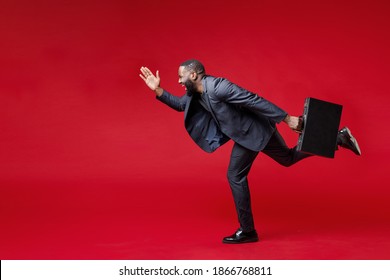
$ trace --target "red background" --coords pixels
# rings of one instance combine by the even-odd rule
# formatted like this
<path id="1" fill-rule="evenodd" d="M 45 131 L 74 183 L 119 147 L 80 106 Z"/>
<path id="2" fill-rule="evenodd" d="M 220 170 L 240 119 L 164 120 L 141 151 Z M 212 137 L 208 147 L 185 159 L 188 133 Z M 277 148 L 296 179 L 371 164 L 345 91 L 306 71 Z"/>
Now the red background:
<path id="1" fill-rule="evenodd" d="M 206 1 L 188 2 L 175 0 L 159 1 L 94 1 L 2 0 L 0 4 L 0 189 L 0 259 L 390 259 L 390 243 L 389 174 L 387 160 L 389 156 L 388 104 L 389 56 L 389 6 L 386 1 L 243 1 Z M 177 81 L 177 66 L 189 57 L 201 60 L 210 74 L 224 77 L 267 98 L 294 115 L 301 115 L 305 96 L 314 97 L 345 105 L 341 125 L 348 125 L 359 141 L 363 154 L 360 158 L 345 150 L 338 151 L 335 159 L 313 158 L 287 169 L 260 154 L 250 175 L 254 214 L 261 242 L 238 246 L 221 244 L 221 238 L 234 232 L 238 225 L 225 173 L 232 143 L 226 145 L 212 155 L 204 153 L 190 139 L 183 126 L 183 114 L 175 112 L 157 101 L 138 76 L 140 66 L 160 71 L 162 86 L 178 96 L 184 93 Z M 279 128 L 289 145 L 296 144 L 297 136 L 282 123 Z"/>

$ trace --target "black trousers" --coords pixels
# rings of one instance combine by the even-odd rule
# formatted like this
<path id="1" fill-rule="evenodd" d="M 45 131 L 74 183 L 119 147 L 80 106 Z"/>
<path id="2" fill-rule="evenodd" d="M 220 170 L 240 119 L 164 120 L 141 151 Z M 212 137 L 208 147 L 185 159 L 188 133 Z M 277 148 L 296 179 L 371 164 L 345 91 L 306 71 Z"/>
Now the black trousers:
<path id="1" fill-rule="evenodd" d="M 255 229 L 251 207 L 250 191 L 249 189 L 247 177 L 253 163 L 259 152 L 256 152 L 245 148 L 239 144 L 235 143 L 232 150 L 227 176 L 232 192 L 240 226 L 243 231 L 250 231 Z M 262 152 L 270 157 L 280 164 L 287 167 L 305 158 L 311 155 L 296 151 L 296 147 L 292 148 L 287 147 L 286 143 L 278 131 L 276 129 L 268 143 Z"/>

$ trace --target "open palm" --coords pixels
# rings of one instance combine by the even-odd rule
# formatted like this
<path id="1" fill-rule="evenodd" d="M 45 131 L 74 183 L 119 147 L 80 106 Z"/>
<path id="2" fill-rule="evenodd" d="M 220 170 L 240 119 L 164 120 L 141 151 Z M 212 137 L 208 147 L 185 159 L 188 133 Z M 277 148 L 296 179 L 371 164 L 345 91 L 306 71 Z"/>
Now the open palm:
<path id="1" fill-rule="evenodd" d="M 141 70 L 141 74 L 139 76 L 143 79 L 146 84 L 151 90 L 155 90 L 159 87 L 160 83 L 159 71 L 157 69 L 156 76 L 146 67 L 141 67 L 140 72 Z"/>

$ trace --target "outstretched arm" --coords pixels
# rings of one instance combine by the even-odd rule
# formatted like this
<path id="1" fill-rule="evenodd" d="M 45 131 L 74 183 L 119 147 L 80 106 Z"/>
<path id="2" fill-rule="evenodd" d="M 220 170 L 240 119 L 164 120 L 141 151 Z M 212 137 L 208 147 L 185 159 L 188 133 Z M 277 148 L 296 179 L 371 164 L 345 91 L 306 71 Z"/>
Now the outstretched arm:
<path id="1" fill-rule="evenodd" d="M 222 100 L 226 102 L 238 105 L 246 108 L 256 114 L 267 117 L 273 120 L 278 123 L 283 121 L 294 131 L 299 133 L 302 129 L 302 121 L 299 117 L 291 116 L 286 112 L 267 100 L 247 90 L 236 85 L 225 79 L 221 79 L 216 87 L 217 91 L 217 97 Z"/>
<path id="2" fill-rule="evenodd" d="M 172 95 L 160 87 L 160 80 L 159 71 L 157 70 L 155 75 L 146 67 L 140 67 L 141 74 L 139 75 L 143 80 L 148 87 L 155 92 L 157 99 L 172 108 L 180 112 L 185 110 L 186 105 L 189 97 L 185 95 L 179 98 L 179 97 Z"/>
<path id="3" fill-rule="evenodd" d="M 140 68 L 141 74 L 138 75 L 144 80 L 144 81 L 149 88 L 154 91 L 157 96 L 159 97 L 163 94 L 163 90 L 160 86 L 160 80 L 159 73 L 158 69 L 156 72 L 156 76 L 146 67 L 142 67 Z"/>

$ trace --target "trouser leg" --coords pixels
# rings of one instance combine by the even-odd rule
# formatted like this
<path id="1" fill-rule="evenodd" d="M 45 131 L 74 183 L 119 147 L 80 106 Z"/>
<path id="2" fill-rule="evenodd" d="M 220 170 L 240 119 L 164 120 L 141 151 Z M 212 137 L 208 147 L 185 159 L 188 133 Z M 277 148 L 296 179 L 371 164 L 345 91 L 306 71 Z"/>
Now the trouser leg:
<path id="1" fill-rule="evenodd" d="M 247 177 L 254 160 L 258 154 L 258 152 L 252 151 L 243 147 L 235 142 L 231 155 L 227 175 L 228 179 L 232 192 L 240 226 L 243 231 L 250 231 L 254 229 L 254 224 L 251 206 L 250 194 Z"/>
<path id="2" fill-rule="evenodd" d="M 262 152 L 270 157 L 280 164 L 287 167 L 290 166 L 303 159 L 312 156 L 309 154 L 300 152 L 296 150 L 296 147 L 292 148 L 289 148 L 280 134 L 276 129 L 274 133 L 271 137 L 265 148 L 264 148 Z"/>

